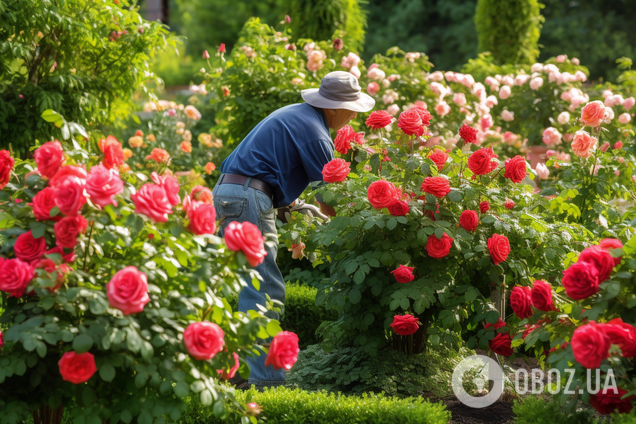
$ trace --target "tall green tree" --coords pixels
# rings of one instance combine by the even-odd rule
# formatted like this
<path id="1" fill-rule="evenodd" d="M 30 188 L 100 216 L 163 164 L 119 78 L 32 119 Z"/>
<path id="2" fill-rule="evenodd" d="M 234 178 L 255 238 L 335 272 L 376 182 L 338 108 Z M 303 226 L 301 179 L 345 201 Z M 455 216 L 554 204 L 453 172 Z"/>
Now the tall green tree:
<path id="1" fill-rule="evenodd" d="M 541 14 L 541 10 L 544 6 L 536 0 L 478 0 L 475 15 L 475 23 L 478 35 L 480 53 L 486 51 L 491 52 L 496 62 L 500 64 L 515 64 L 524 63 L 531 64 L 535 62 L 539 55 L 539 48 L 538 43 L 544 18 Z"/>
<path id="2" fill-rule="evenodd" d="M 158 23 L 145 21 L 136 11 L 134 0 L 14 0 L 0 3 L 0 149 L 11 147 L 18 154 L 25 155 L 35 140 L 46 141 L 53 136 L 55 129 L 39 117 L 46 109 L 54 109 L 68 120 L 90 128 L 128 115 L 134 89 L 146 89 L 145 83 L 154 79 L 149 67 L 149 59 L 157 51 L 173 41 L 165 27 Z"/>

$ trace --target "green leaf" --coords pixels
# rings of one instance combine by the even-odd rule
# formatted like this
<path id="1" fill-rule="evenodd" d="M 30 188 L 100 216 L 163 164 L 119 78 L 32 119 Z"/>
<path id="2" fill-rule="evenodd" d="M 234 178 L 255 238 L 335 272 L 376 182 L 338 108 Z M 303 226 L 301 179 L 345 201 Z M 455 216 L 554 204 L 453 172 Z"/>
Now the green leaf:
<path id="1" fill-rule="evenodd" d="M 408 309 L 410 305 L 410 302 L 408 298 L 405 297 L 401 299 L 400 304 L 401 308 L 405 310 L 409 310 Z"/>
<path id="2" fill-rule="evenodd" d="M 361 298 L 361 291 L 356 288 L 355 288 L 349 292 L 349 300 L 351 304 L 356 304 L 360 302 Z"/>
<path id="3" fill-rule="evenodd" d="M 280 325 L 280 322 L 276 320 L 270 320 L 267 324 L 266 326 L 266 330 L 269 335 L 273 337 L 277 334 L 282 331 L 282 329 Z"/>
<path id="4" fill-rule="evenodd" d="M 89 335 L 82 334 L 75 337 L 72 345 L 73 349 L 77 354 L 87 352 L 91 348 L 93 344 L 93 340 Z"/>
<path id="5" fill-rule="evenodd" d="M 481 222 L 485 224 L 490 224 L 496 221 L 495 217 L 494 217 L 490 215 L 487 215 L 481 218 Z"/>
<path id="6" fill-rule="evenodd" d="M 131 413 L 127 410 L 125 410 L 121 412 L 120 416 L 121 422 L 122 420 L 125 424 L 129 424 L 132 420 L 132 416 Z"/>
<path id="7" fill-rule="evenodd" d="M 179 398 L 187 397 L 190 392 L 188 384 L 183 381 L 179 381 L 173 388 L 175 395 Z"/>
<path id="8" fill-rule="evenodd" d="M 444 234 L 444 230 L 441 228 L 436 228 L 434 234 L 436 235 L 434 236 L 441 240 Z"/>
<path id="9" fill-rule="evenodd" d="M 151 414 L 147 410 L 143 410 L 138 416 L 137 419 L 137 423 L 140 424 L 151 424 L 153 423 L 153 419 Z"/>
<path id="10" fill-rule="evenodd" d="M 363 270 L 357 270 L 354 276 L 354 282 L 357 284 L 362 284 L 362 282 L 364 282 L 366 275 Z"/>
<path id="11" fill-rule="evenodd" d="M 106 362 L 101 365 L 99 370 L 99 374 L 102 379 L 103 380 L 107 382 L 111 382 L 114 378 L 116 374 L 116 371 L 114 367 L 108 362 Z"/>
<path id="12" fill-rule="evenodd" d="M 395 218 L 391 218 L 387 223 L 387 227 L 389 230 L 393 230 L 397 225 L 397 219 Z"/>
<path id="13" fill-rule="evenodd" d="M 36 341 L 34 338 L 27 338 L 23 343 L 23 347 L 26 351 L 31 352 L 36 349 L 37 342 Z"/>
<path id="14" fill-rule="evenodd" d="M 46 225 L 42 223 L 39 223 L 32 228 L 32 237 L 36 239 L 41 237 L 44 236 L 46 229 Z"/>
<path id="15" fill-rule="evenodd" d="M 39 357 L 43 358 L 46 356 L 47 352 L 47 347 L 45 343 L 41 341 L 38 341 L 36 345 L 36 350 Z"/>
<path id="16" fill-rule="evenodd" d="M 461 193 L 459 191 L 455 190 L 451 190 L 447 195 L 447 198 L 452 202 L 457 203 L 461 202 L 461 201 L 463 197 Z"/>
<path id="17" fill-rule="evenodd" d="M 489 311 L 486 316 L 486 320 L 488 323 L 493 324 L 497 323 L 500 316 L 498 311 Z"/>
<path id="18" fill-rule="evenodd" d="M 51 109 L 46 109 L 41 115 L 41 116 L 45 121 L 50 122 L 56 122 L 63 119 L 62 115 L 56 112 Z"/>
<path id="19" fill-rule="evenodd" d="M 207 389 L 202 391 L 200 395 L 201 403 L 203 406 L 207 406 L 211 405 L 213 400 L 211 392 Z M 221 404 L 222 406 L 222 402 L 218 402 Z M 215 407 L 216 409 L 216 404 Z"/>

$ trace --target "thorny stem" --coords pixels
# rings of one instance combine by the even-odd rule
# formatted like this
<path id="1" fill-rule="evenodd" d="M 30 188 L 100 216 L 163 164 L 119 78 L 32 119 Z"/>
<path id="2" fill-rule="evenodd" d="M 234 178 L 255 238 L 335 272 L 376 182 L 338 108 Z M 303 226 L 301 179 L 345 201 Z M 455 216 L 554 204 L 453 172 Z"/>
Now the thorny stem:
<path id="1" fill-rule="evenodd" d="M 94 226 L 94 222 L 95 221 L 91 222 L 91 226 L 89 234 L 89 238 L 86 246 L 85 253 L 83 268 L 83 271 L 86 272 L 87 270 L 87 259 L 90 248 L 90 244 L 92 239 L 92 235 Z"/>

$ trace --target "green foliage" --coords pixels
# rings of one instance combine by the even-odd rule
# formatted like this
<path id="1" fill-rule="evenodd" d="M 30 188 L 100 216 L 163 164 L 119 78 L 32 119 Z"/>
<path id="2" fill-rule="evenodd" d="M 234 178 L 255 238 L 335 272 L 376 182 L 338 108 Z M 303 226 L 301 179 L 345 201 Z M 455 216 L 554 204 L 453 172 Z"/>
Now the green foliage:
<path id="1" fill-rule="evenodd" d="M 151 67 L 153 72 L 162 80 L 166 87 L 171 86 L 182 86 L 187 85 L 193 82 L 200 83 L 202 79 L 200 75 L 197 75 L 200 69 L 206 65 L 206 63 L 199 53 L 190 55 L 187 55 L 184 45 L 174 49 L 167 49 L 157 55 L 152 62 Z"/>
<path id="2" fill-rule="evenodd" d="M 345 46 L 348 50 L 361 52 L 364 44 L 366 20 L 366 11 L 361 7 L 367 3 L 363 0 L 289 0 L 292 33 L 296 38 L 301 39 L 326 40 L 331 38 L 335 31 L 342 31 Z"/>
<path id="3" fill-rule="evenodd" d="M 629 414 L 612 414 L 612 424 L 636 424 L 636 414 L 633 412 Z"/>
<path id="4" fill-rule="evenodd" d="M 536 0 L 509 0 L 505 1 L 493 0 L 478 0 L 475 15 L 475 24 L 479 41 L 479 52 L 488 51 L 492 53 L 496 63 L 501 64 L 516 64 L 520 63 L 529 64 L 534 63 L 539 55 L 538 43 L 541 29 L 544 19 L 540 13 L 543 6 Z"/>
<path id="5" fill-rule="evenodd" d="M 175 45 L 175 40 L 160 23 L 144 21 L 134 8 L 134 1 L 121 0 L 118 5 L 113 1 L 71 0 L 60 2 L 49 0 L 18 0 L 0 3 L 0 13 L 3 17 L 0 24 L 0 84 L 0 148 L 6 148 L 10 145 L 17 154 L 25 156 L 35 140 L 46 141 L 55 134 L 54 128 L 39 118 L 46 109 L 54 109 L 71 121 L 90 128 L 125 117 L 130 111 L 132 91 L 139 88 L 147 92 L 146 82 L 156 80 L 149 67 L 149 62 L 154 53 L 168 44 Z"/>
<path id="6" fill-rule="evenodd" d="M 389 396 L 419 396 L 424 393 L 440 398 L 454 395 L 450 383 L 454 367 L 465 357 L 475 353 L 463 347 L 458 351 L 440 346 L 435 346 L 422 355 L 409 355 L 391 350 L 380 351 L 376 356 L 371 356 L 358 348 L 347 348 L 337 349 L 327 353 L 317 344 L 301 351 L 297 362 L 287 376 L 287 384 L 307 390 L 322 390 L 358 394 L 365 392 L 383 392 Z"/>
<path id="7" fill-rule="evenodd" d="M 598 419 L 592 418 L 589 411 L 578 411 L 569 416 L 563 412 L 562 407 L 555 401 L 547 402 L 540 397 L 534 397 L 530 396 L 514 401 L 513 410 L 515 414 L 515 424 L 541 424 L 545 423 L 558 424 L 594 424 L 598 423 Z M 616 424 L 618 422 L 612 421 Z"/>
<path id="8" fill-rule="evenodd" d="M 253 389 L 236 393 L 238 403 L 256 402 L 263 410 L 261 415 L 271 424 L 292 424 L 301 423 L 324 424 L 349 424 L 355 422 L 373 424 L 384 424 L 390 422 L 409 424 L 447 424 L 450 419 L 450 414 L 442 403 L 432 403 L 419 397 L 415 398 L 398 399 L 379 394 L 364 394 L 360 396 L 349 396 L 324 392 L 309 392 L 298 389 L 289 389 L 282 386 L 274 389 L 270 388 L 262 392 Z M 201 414 L 198 405 L 192 402 L 179 424 L 237 424 L 242 421 L 235 415 L 223 421 Z"/>

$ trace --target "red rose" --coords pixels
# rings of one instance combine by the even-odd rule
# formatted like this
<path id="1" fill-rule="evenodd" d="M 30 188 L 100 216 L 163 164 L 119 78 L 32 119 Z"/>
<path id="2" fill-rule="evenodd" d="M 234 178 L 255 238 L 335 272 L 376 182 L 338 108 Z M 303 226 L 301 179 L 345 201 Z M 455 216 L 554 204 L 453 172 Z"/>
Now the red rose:
<path id="1" fill-rule="evenodd" d="M 512 341 L 508 333 L 496 333 L 496 336 L 491 340 L 489 340 L 489 348 L 494 352 L 502 356 L 508 357 L 513 354 L 513 350 L 511 346 Z M 487 329 L 493 326 L 495 330 L 506 326 L 506 322 L 505 324 L 500 317 L 498 321 L 495 325 L 487 323 L 485 324 L 485 328 Z"/>
<path id="2" fill-rule="evenodd" d="M 392 273 L 398 283 L 406 283 L 410 282 L 414 280 L 413 270 L 416 268 L 412 267 L 401 265 L 396 269 L 390 272 Z"/>
<path id="3" fill-rule="evenodd" d="M 391 124 L 394 119 L 391 114 L 384 110 L 378 110 L 380 111 L 375 111 L 371 113 L 365 122 L 368 127 L 375 130 L 383 128 Z"/>
<path id="4" fill-rule="evenodd" d="M 592 321 L 577 328 L 572 337 L 571 344 L 575 360 L 586 368 L 590 369 L 594 369 L 599 367 L 604 359 L 608 358 L 610 345 L 609 337 L 605 333 L 604 325 Z"/>
<path id="5" fill-rule="evenodd" d="M 609 338 L 611 343 L 619 346 L 622 352 L 622 356 L 626 358 L 632 358 L 636 356 L 636 328 L 630 324 L 624 323 L 621 318 L 616 318 L 609 321 L 604 327 L 605 333 Z"/>
<path id="6" fill-rule="evenodd" d="M 8 183 L 10 179 L 10 175 L 12 170 L 14 166 L 14 159 L 10 156 L 10 152 L 6 150 L 0 150 L 0 190 L 4 189 L 4 188 Z"/>
<path id="7" fill-rule="evenodd" d="M 510 297 L 510 301 L 511 307 L 514 313 L 521 319 L 530 318 L 533 314 L 531 299 L 531 290 L 529 287 L 521 286 L 515 286 L 512 290 Z"/>
<path id="8" fill-rule="evenodd" d="M 77 245 L 77 237 L 85 232 L 88 226 L 88 223 L 84 217 L 80 215 L 77 216 L 65 217 L 54 225 L 54 233 L 56 238 L 56 242 L 59 247 L 72 249 Z"/>
<path id="9" fill-rule="evenodd" d="M 394 216 L 404 216 L 408 214 L 410 209 L 408 204 L 406 201 L 396 200 L 388 209 L 391 215 Z"/>
<path id="10" fill-rule="evenodd" d="M 372 206 L 377 209 L 381 209 L 385 207 L 390 207 L 394 203 L 397 198 L 397 190 L 393 184 L 385 180 L 378 180 L 371 184 L 368 189 L 368 199 Z"/>
<path id="11" fill-rule="evenodd" d="M 54 197 L 56 205 L 63 214 L 67 216 L 76 216 L 86 202 L 86 197 L 84 193 L 85 185 L 85 181 L 71 175 L 68 175 L 58 183 L 55 189 Z"/>
<path id="12" fill-rule="evenodd" d="M 398 119 L 398 127 L 407 135 L 412 136 L 410 135 L 421 136 L 424 134 L 424 125 L 418 111 L 414 109 L 410 109 L 401 113 Z"/>
<path id="13" fill-rule="evenodd" d="M 102 162 L 103 166 L 109 169 L 114 168 L 125 163 L 125 158 L 121 143 L 113 136 L 109 135 L 103 144 L 103 148 L 104 158 Z"/>
<path id="14" fill-rule="evenodd" d="M 614 412 L 621 414 L 629 414 L 632 409 L 634 400 L 636 400 L 636 396 L 632 395 L 624 399 L 621 398 L 628 393 L 628 391 L 620 388 L 607 388 L 607 387 L 595 395 L 590 395 L 589 403 L 602 415 L 608 415 Z"/>
<path id="15" fill-rule="evenodd" d="M 460 216 L 460 223 L 461 227 L 468 231 L 474 231 L 478 226 L 479 222 L 479 218 L 476 212 L 472 210 L 464 210 Z"/>
<path id="16" fill-rule="evenodd" d="M 470 143 L 475 143 L 477 139 L 477 134 L 479 132 L 475 129 L 471 127 L 464 124 L 460 129 L 458 134 L 465 142 Z"/>
<path id="17" fill-rule="evenodd" d="M 8 259 L 1 263 L 0 268 L 0 290 L 10 294 L 15 297 L 19 298 L 23 295 L 28 285 L 34 277 L 34 270 L 31 265 L 18 259 Z"/>
<path id="18" fill-rule="evenodd" d="M 245 255 L 251 266 L 254 267 L 262 263 L 267 253 L 264 248 L 264 243 L 265 239 L 262 235 L 257 226 L 249 222 L 240 222 L 233 221 L 225 228 L 225 241 L 229 249 L 233 251 L 242 251 Z"/>
<path id="19" fill-rule="evenodd" d="M 40 174 L 47 178 L 52 178 L 60 168 L 64 161 L 64 154 L 62 146 L 59 141 L 55 140 L 55 141 L 45 143 L 37 149 L 34 154 L 35 161 Z"/>
<path id="20" fill-rule="evenodd" d="M 599 288 L 599 272 L 594 264 L 580 261 L 571 266 L 563 272 L 562 284 L 567 295 L 574 300 L 581 300 L 586 299 L 598 292 Z"/>
<path id="21" fill-rule="evenodd" d="M 287 331 L 281 331 L 273 337 L 265 362 L 265 367 L 272 365 L 276 370 L 281 369 L 290 370 L 297 360 L 297 356 L 300 351 L 298 344 L 299 340 L 297 335 L 295 333 Z"/>
<path id="22" fill-rule="evenodd" d="M 512 158 L 506 159 L 505 164 L 505 168 L 504 177 L 510 179 L 514 183 L 520 183 L 527 175 L 527 165 L 525 159 L 519 155 Z"/>
<path id="23" fill-rule="evenodd" d="M 55 207 L 55 189 L 47 187 L 42 190 L 36 194 L 31 204 L 36 220 L 47 220 L 58 221 L 63 218 L 60 213 L 54 217 L 50 216 L 51 209 Z"/>
<path id="24" fill-rule="evenodd" d="M 393 323 L 390 325 L 393 329 L 398 335 L 405 336 L 413 334 L 418 330 L 419 326 L 419 319 L 410 314 L 406 314 L 404 315 L 398 315 L 394 316 Z"/>
<path id="25" fill-rule="evenodd" d="M 484 175 L 489 173 L 498 167 L 498 163 L 491 160 L 499 157 L 495 154 L 492 148 L 481 148 L 473 153 L 469 156 L 467 164 L 469 169 L 476 175 Z"/>
<path id="26" fill-rule="evenodd" d="M 525 329 L 522 334 L 522 338 L 524 341 L 526 337 L 535 329 L 541 326 L 537 325 L 534 325 L 526 324 L 524 326 Z"/>
<path id="27" fill-rule="evenodd" d="M 64 254 L 63 248 L 59 246 L 57 246 L 45 252 L 46 255 L 53 254 L 57 254 L 61 255 L 63 260 L 67 263 L 73 263 L 75 259 L 74 253 L 74 249 L 71 249 L 70 253 Z"/>
<path id="28" fill-rule="evenodd" d="M 188 213 L 188 218 L 190 221 L 189 228 L 192 233 L 197 235 L 208 234 L 214 234 L 216 231 L 216 223 L 215 225 L 216 213 L 213 205 L 196 202 L 199 203 L 196 207 L 189 208 Z"/>
<path id="29" fill-rule="evenodd" d="M 432 117 L 431 113 L 426 109 L 422 107 L 416 106 L 415 106 L 410 109 L 416 111 L 419 115 L 423 125 L 428 127 L 430 125 L 430 121 Z"/>
<path id="30" fill-rule="evenodd" d="M 167 174 L 160 176 L 154 171 L 151 175 L 151 179 L 158 185 L 164 189 L 169 202 L 174 206 L 178 205 L 180 201 L 179 193 L 180 187 L 177 179 L 171 175 Z"/>
<path id="31" fill-rule="evenodd" d="M 350 163 L 340 158 L 336 158 L 327 163 L 323 168 L 322 173 L 324 181 L 330 183 L 345 181 L 347 177 L 350 172 Z"/>
<path id="32" fill-rule="evenodd" d="M 602 240 L 601 240 L 598 246 L 603 249 L 608 250 L 611 254 L 614 249 L 623 249 L 623 246 L 619 239 L 607 238 Z M 614 267 L 621 263 L 622 256 L 614 257 Z"/>
<path id="33" fill-rule="evenodd" d="M 87 177 L 87 173 L 85 169 L 78 166 L 67 165 L 60 168 L 57 172 L 49 181 L 49 187 L 55 188 L 69 175 L 75 176 L 81 180 L 85 184 Z"/>
<path id="34" fill-rule="evenodd" d="M 343 46 L 343 42 L 342 39 L 338 38 L 336 38 L 335 40 L 334 38 L 333 45 L 334 49 L 338 51 L 342 50 Z"/>
<path id="35" fill-rule="evenodd" d="M 104 207 L 110 204 L 117 205 L 114 199 L 115 196 L 123 192 L 123 182 L 120 178 L 118 172 L 114 169 L 108 169 L 100 164 L 91 169 L 86 182 L 86 190 L 93 203 L 103 208 Z"/>
<path id="36" fill-rule="evenodd" d="M 45 237 L 34 238 L 31 231 L 24 233 L 17 237 L 14 247 L 14 251 L 17 258 L 25 262 L 30 263 L 42 257 L 47 249 Z"/>
<path id="37" fill-rule="evenodd" d="M 68 381 L 74 384 L 80 384 L 86 382 L 94 375 L 97 370 L 94 358 L 94 355 L 89 352 L 78 354 L 73 351 L 65 352 L 61 359 L 58 362 L 60 373 L 64 381 Z"/>
<path id="38" fill-rule="evenodd" d="M 484 201 L 480 203 L 480 212 L 483 214 L 485 214 L 490 208 L 489 202 L 488 201 Z"/>
<path id="39" fill-rule="evenodd" d="M 217 324 L 206 321 L 196 322 L 189 325 L 184 331 L 183 336 L 185 346 L 189 354 L 197 360 L 209 360 L 222 350 L 225 344 L 224 339 L 224 332 Z"/>
<path id="40" fill-rule="evenodd" d="M 439 149 L 435 149 L 433 152 L 428 155 L 428 158 L 434 162 L 437 168 L 441 171 L 444 167 L 449 157 L 450 156 L 443 151 Z"/>
<path id="41" fill-rule="evenodd" d="M 240 367 L 239 358 L 238 354 L 235 351 L 233 354 L 234 364 L 229 370 L 225 369 L 218 369 L 216 374 L 220 374 L 220 378 L 226 380 L 233 378 Z"/>
<path id="42" fill-rule="evenodd" d="M 351 148 L 351 141 L 354 141 L 356 137 L 356 133 L 350 125 L 346 125 L 339 130 L 338 129 L 334 142 L 335 150 L 344 155 L 348 153 Z"/>
<path id="43" fill-rule="evenodd" d="M 169 200 L 166 191 L 163 187 L 156 184 L 146 183 L 136 193 L 130 196 L 135 204 L 135 213 L 145 215 L 155 222 L 168 222 L 168 214 L 172 214 L 172 205 Z"/>
<path id="44" fill-rule="evenodd" d="M 453 242 L 453 238 L 444 233 L 441 239 L 439 239 L 433 234 L 428 236 L 426 247 L 427 252 L 430 257 L 439 259 L 444 257 L 448 255 Z"/>
<path id="45" fill-rule="evenodd" d="M 487 247 L 494 264 L 497 265 L 502 262 L 506 260 L 510 252 L 510 247 L 508 238 L 505 236 L 499 235 L 495 233 L 492 237 L 488 239 L 487 243 Z"/>
<path id="46" fill-rule="evenodd" d="M 599 283 L 603 282 L 609 278 L 614 267 L 614 259 L 608 251 L 598 246 L 592 246 L 583 250 L 578 258 L 578 262 L 587 262 L 594 265 L 598 271 L 599 275 Z"/>
<path id="47" fill-rule="evenodd" d="M 550 284 L 542 280 L 536 280 L 533 284 L 531 292 L 531 297 L 532 305 L 537 309 L 541 311 L 546 312 L 557 310 L 554 304 L 552 294 L 552 289 Z"/>
<path id="48" fill-rule="evenodd" d="M 594 101 L 589 103 L 584 106 L 581 112 L 581 116 L 580 120 L 584 125 L 588 125 L 592 127 L 598 127 L 601 123 L 604 117 L 606 111 L 603 102 L 599 101 Z"/>
<path id="49" fill-rule="evenodd" d="M 507 209 L 511 210 L 512 209 L 515 207 L 515 202 L 509 199 L 507 199 L 503 206 Z"/>
<path id="50" fill-rule="evenodd" d="M 421 186 L 421 190 L 436 197 L 437 198 L 441 198 L 448 194 L 451 191 L 450 188 L 449 182 L 446 178 L 437 176 L 439 177 L 426 177 L 423 182 Z"/>
<path id="51" fill-rule="evenodd" d="M 108 301 L 111 307 L 121 310 L 124 315 L 128 315 L 141 312 L 143 311 L 144 307 L 150 300 L 148 293 L 147 275 L 133 266 L 129 266 L 116 273 L 106 285 Z"/>

